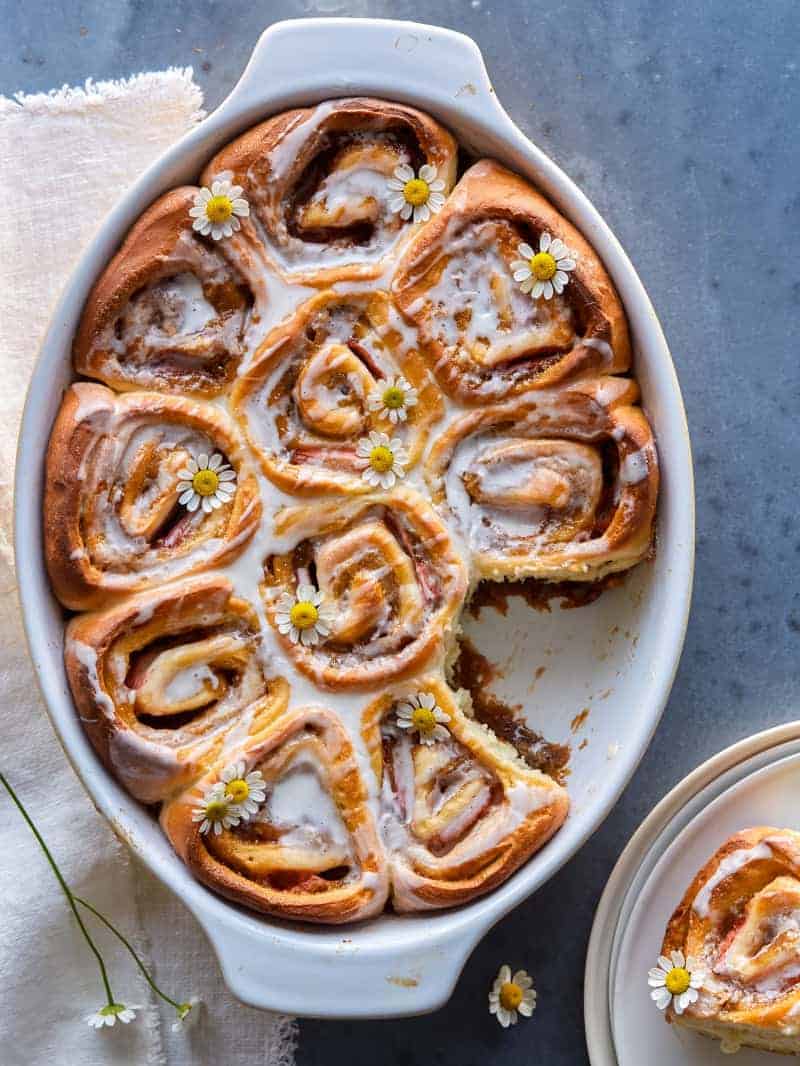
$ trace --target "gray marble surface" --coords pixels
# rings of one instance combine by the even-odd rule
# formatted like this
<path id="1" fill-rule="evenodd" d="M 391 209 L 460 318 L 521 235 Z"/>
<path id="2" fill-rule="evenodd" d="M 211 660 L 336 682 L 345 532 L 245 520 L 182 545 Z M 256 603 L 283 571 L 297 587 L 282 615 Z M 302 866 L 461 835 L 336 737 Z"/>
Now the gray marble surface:
<path id="1" fill-rule="evenodd" d="M 797 716 L 800 633 L 800 530 L 797 519 L 800 375 L 800 268 L 795 247 L 800 219 L 800 52 L 800 5 L 794 0 L 563 0 L 535 5 L 526 0 L 430 0 L 424 5 L 373 0 L 303 2 L 160 0 L 0 0 L 4 33 L 0 46 L 0 92 L 26 91 L 191 63 L 211 108 L 221 100 L 238 76 L 261 29 L 279 18 L 317 14 L 414 17 L 460 29 L 479 41 L 499 96 L 518 123 L 584 188 L 622 240 L 649 290 L 672 348 L 688 410 L 697 475 L 698 543 L 694 604 L 684 655 L 670 703 L 653 744 L 617 808 L 582 851 L 552 881 L 499 925 L 471 957 L 450 1006 L 432 1016 L 391 1023 L 302 1022 L 298 1066 L 327 1063 L 462 1066 L 531 1062 L 570 1066 L 586 1062 L 582 1014 L 583 961 L 594 908 L 616 857 L 639 822 L 663 794 L 699 762 L 738 738 Z M 524 964 L 536 975 L 541 1007 L 532 1020 L 504 1033 L 485 1011 L 486 989 L 499 961 Z"/>

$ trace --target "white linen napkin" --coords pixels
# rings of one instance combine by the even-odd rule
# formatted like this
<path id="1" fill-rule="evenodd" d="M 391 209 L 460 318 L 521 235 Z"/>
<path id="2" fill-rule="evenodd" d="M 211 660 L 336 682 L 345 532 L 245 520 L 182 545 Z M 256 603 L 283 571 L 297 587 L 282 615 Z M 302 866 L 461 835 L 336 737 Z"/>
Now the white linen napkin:
<path id="1" fill-rule="evenodd" d="M 100 1031 L 89 1029 L 84 1017 L 104 1004 L 100 975 L 42 853 L 4 791 L 0 788 L 0 898 L 2 909 L 0 948 L 0 1054 L 4 1066 L 105 1066 L 119 1063 L 164 1066 L 219 1062 L 231 1066 L 292 1066 L 296 1028 L 292 1020 L 242 1007 L 225 989 L 214 957 L 193 916 L 128 854 L 93 808 L 61 750 L 41 704 L 26 651 L 17 607 L 11 543 L 12 489 L 17 432 L 28 379 L 54 303 L 83 246 L 125 188 L 157 156 L 202 117 L 202 95 L 188 68 L 163 72 L 141 74 L 123 82 L 100 83 L 43 94 L 0 97 L 0 186 L 3 202 L 0 230 L 0 607 L 0 727 L 3 739 L 0 766 L 28 807 L 73 889 L 100 909 L 134 942 L 166 992 L 180 1001 L 197 994 L 204 1002 L 195 1025 L 184 1033 L 171 1033 L 174 1012 L 157 1001 L 116 941 L 89 918 L 110 968 L 116 999 L 144 1006 L 135 1022 Z"/>

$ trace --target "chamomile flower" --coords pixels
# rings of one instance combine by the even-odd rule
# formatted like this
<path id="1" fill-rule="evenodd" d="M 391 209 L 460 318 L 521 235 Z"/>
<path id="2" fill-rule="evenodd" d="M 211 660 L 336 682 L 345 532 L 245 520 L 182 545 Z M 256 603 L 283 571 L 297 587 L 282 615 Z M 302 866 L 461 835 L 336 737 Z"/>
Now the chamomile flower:
<path id="1" fill-rule="evenodd" d="M 387 434 L 374 431 L 366 437 L 359 440 L 357 447 L 357 456 L 365 461 L 362 476 L 371 486 L 391 489 L 399 478 L 405 476 L 405 468 L 409 460 L 408 454 L 402 446 L 402 442 L 397 438 L 390 439 Z"/>
<path id="2" fill-rule="evenodd" d="M 406 421 L 408 414 L 408 409 L 415 406 L 418 401 L 418 392 L 403 376 L 398 375 L 385 382 L 382 386 L 371 391 L 368 400 L 368 406 L 370 410 L 380 412 L 381 416 L 387 419 L 394 424 Z"/>
<path id="3" fill-rule="evenodd" d="M 442 723 L 448 723 L 449 717 L 437 704 L 435 698 L 431 693 L 419 692 L 398 705 L 396 713 L 396 722 L 399 728 L 416 732 L 421 743 L 428 745 L 448 739 L 449 733 Z"/>
<path id="4" fill-rule="evenodd" d="M 292 643 L 300 643 L 305 646 L 312 646 L 318 644 L 329 636 L 333 624 L 334 614 L 332 607 L 325 602 L 324 594 L 309 584 L 302 584 L 297 587 L 295 596 L 284 592 L 278 601 L 276 613 L 277 626 L 280 633 L 289 636 Z"/>
<path id="5" fill-rule="evenodd" d="M 89 1026 L 96 1029 L 101 1029 L 106 1026 L 113 1027 L 118 1020 L 125 1025 L 136 1019 L 136 1011 L 142 1010 L 142 1006 L 129 1006 L 119 1003 L 110 1003 L 86 1017 L 86 1021 Z"/>
<path id="6" fill-rule="evenodd" d="M 237 809 L 243 821 L 247 821 L 256 813 L 266 797 L 266 786 L 262 775 L 260 771 L 245 772 L 246 768 L 244 760 L 240 760 L 224 768 L 220 775 L 220 780 L 224 787 L 224 794 Z"/>
<path id="7" fill-rule="evenodd" d="M 519 970 L 512 975 L 509 965 L 502 965 L 489 993 L 489 1012 L 497 1016 L 498 1021 L 504 1029 L 516 1023 L 519 1015 L 530 1017 L 535 1009 L 537 995 L 531 978 L 525 970 Z"/>
<path id="8" fill-rule="evenodd" d="M 218 835 L 223 831 L 238 825 L 242 819 L 241 812 L 237 806 L 226 792 L 224 782 L 218 781 L 207 789 L 199 802 L 195 806 L 192 816 L 193 823 L 201 822 L 199 832 L 203 834 L 212 832 Z"/>
<path id="9" fill-rule="evenodd" d="M 517 254 L 521 257 L 511 263 L 514 280 L 520 283 L 521 291 L 535 298 L 543 297 L 550 300 L 554 293 L 560 294 L 569 280 L 569 275 L 577 265 L 576 257 L 559 238 L 552 238 L 549 233 L 545 232 L 540 235 L 539 251 L 535 252 L 529 244 L 521 243 L 517 248 Z"/>
<path id="10" fill-rule="evenodd" d="M 187 1028 L 194 1023 L 198 1014 L 198 1009 L 201 1003 L 200 999 L 196 995 L 188 1001 L 177 1006 L 177 1017 L 171 1026 L 172 1032 L 179 1032 Z"/>
<path id="11" fill-rule="evenodd" d="M 210 457 L 206 454 L 190 458 L 186 467 L 178 472 L 179 481 L 177 488 L 180 494 L 178 503 L 194 513 L 200 506 L 206 514 L 230 502 L 236 490 L 236 474 L 229 464 L 223 462 L 223 456 L 219 453 L 213 453 Z"/>
<path id="12" fill-rule="evenodd" d="M 681 1015 L 687 1007 L 696 1002 L 705 979 L 705 972 L 692 957 L 685 957 L 682 951 L 672 951 L 669 958 L 663 955 L 658 958 L 658 965 L 648 972 L 648 984 L 651 989 L 650 995 L 660 1010 L 665 1010 L 671 1003 L 676 1013 Z"/>
<path id="13" fill-rule="evenodd" d="M 240 218 L 249 216 L 250 210 L 248 202 L 242 195 L 242 186 L 234 185 L 228 179 L 218 179 L 213 181 L 210 188 L 204 186 L 197 194 L 189 214 L 193 219 L 193 229 L 204 236 L 211 236 L 214 241 L 229 237 L 241 228 Z"/>
<path id="14" fill-rule="evenodd" d="M 415 223 L 428 221 L 430 217 L 441 209 L 445 202 L 444 190 L 445 182 L 437 176 L 437 168 L 430 164 L 423 165 L 416 176 L 411 166 L 405 163 L 397 166 L 387 184 L 390 191 L 389 207 L 392 212 L 398 213 L 404 221 L 412 217 Z"/>

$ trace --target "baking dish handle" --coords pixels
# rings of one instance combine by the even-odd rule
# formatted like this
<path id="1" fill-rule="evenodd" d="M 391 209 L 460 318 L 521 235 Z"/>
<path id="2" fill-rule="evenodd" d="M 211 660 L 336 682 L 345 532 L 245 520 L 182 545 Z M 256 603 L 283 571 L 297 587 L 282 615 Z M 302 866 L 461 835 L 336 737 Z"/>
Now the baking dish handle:
<path id="1" fill-rule="evenodd" d="M 425 936 L 404 936 L 411 918 L 388 915 L 366 926 L 301 928 L 293 929 L 275 924 L 265 932 L 263 921 L 228 907 L 220 913 L 218 900 L 212 904 L 190 905 L 212 944 L 228 988 L 242 1003 L 299 1016 L 342 1018 L 396 1017 L 425 1013 L 443 1006 L 449 999 L 468 956 L 496 917 L 482 916 L 463 921 L 451 913 L 424 917 L 427 926 Z"/>
<path id="2" fill-rule="evenodd" d="M 276 100 L 275 87 L 281 87 L 274 110 L 307 103 L 310 96 L 385 94 L 387 68 L 396 73 L 398 89 L 392 96 L 424 108 L 435 109 L 436 104 L 491 123 L 509 122 L 493 91 L 481 53 L 475 41 L 460 33 L 440 27 L 394 20 L 331 18 L 287 20 L 273 24 L 261 35 L 241 78 L 217 112 L 235 108 L 238 115 L 252 110 L 254 118 L 262 110 L 266 82 L 269 86 L 271 100 Z"/>

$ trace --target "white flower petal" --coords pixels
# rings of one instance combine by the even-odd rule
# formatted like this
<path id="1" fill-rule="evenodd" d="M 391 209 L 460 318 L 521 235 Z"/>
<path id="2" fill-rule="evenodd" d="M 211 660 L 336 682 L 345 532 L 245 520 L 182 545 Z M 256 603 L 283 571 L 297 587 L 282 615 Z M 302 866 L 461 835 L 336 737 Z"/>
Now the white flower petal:
<path id="1" fill-rule="evenodd" d="M 544 232 L 540 235 L 539 248 L 540 252 L 546 252 L 549 250 L 551 242 L 551 237 L 548 232 Z"/>
<path id="2" fill-rule="evenodd" d="M 650 994 L 651 998 L 659 1009 L 663 1011 L 669 1004 L 672 998 L 666 987 L 660 987 L 652 990 Z"/>
<path id="3" fill-rule="evenodd" d="M 437 173 L 436 167 L 429 164 L 425 164 L 419 168 L 419 178 L 428 184 L 436 179 Z"/>
<path id="4" fill-rule="evenodd" d="M 534 257 L 535 253 L 532 247 L 527 243 L 522 243 L 517 247 L 517 251 L 521 258 L 528 261 Z"/>

